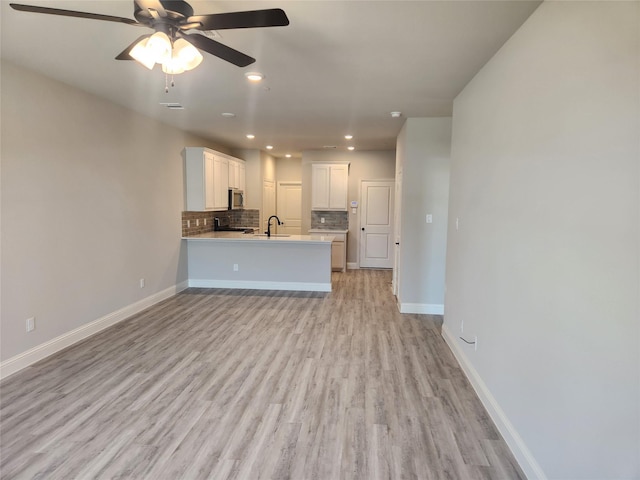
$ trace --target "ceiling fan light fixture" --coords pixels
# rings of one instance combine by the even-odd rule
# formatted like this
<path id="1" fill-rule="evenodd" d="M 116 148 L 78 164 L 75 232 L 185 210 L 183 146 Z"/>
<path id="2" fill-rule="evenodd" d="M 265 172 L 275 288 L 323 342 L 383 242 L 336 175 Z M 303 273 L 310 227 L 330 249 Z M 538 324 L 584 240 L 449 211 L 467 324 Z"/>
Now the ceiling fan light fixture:
<path id="1" fill-rule="evenodd" d="M 172 56 L 172 58 L 162 64 L 162 70 L 165 74 L 172 75 L 176 75 L 184 72 L 185 70 L 184 66 L 181 63 L 179 58 Z"/>
<path id="2" fill-rule="evenodd" d="M 154 59 L 156 63 L 163 64 L 167 62 L 171 59 L 172 49 L 171 41 L 167 34 L 161 31 L 158 31 L 151 36 L 148 40 L 145 47 L 150 57 Z"/>
<path id="3" fill-rule="evenodd" d="M 197 48 L 183 38 L 179 38 L 174 43 L 174 48 L 172 56 L 172 60 L 178 61 L 185 71 L 189 71 L 197 67 L 203 60 L 203 56 Z"/>
<path id="4" fill-rule="evenodd" d="M 129 53 L 129 55 L 142 65 L 151 70 L 154 66 L 156 62 L 154 58 L 152 58 L 149 51 L 146 47 L 150 37 L 146 37 L 139 42 L 133 47 Z"/>

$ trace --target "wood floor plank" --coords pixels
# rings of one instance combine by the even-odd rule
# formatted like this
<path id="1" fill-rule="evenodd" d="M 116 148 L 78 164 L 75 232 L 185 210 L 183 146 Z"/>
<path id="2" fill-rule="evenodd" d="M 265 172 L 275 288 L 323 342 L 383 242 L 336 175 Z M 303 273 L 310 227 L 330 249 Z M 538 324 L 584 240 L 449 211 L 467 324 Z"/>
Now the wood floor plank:
<path id="1" fill-rule="evenodd" d="M 332 273 L 333 293 L 189 289 L 0 382 L 0 477 L 4 479 L 123 479 L 150 480 L 241 479 L 300 480 L 413 479 L 521 479 L 525 478 L 441 336 L 442 317 L 399 313 L 390 286 L 390 271 L 362 270 Z"/>

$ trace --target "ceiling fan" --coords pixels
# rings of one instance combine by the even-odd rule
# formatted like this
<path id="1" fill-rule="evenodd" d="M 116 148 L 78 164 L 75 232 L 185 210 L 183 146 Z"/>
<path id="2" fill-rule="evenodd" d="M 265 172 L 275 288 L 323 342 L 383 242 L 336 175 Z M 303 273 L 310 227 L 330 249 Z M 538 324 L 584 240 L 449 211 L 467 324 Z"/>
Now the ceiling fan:
<path id="1" fill-rule="evenodd" d="M 183 0 L 134 0 L 134 19 L 93 13 L 11 3 L 13 9 L 21 11 L 90 19 L 122 23 L 130 25 L 147 27 L 156 30 L 154 34 L 142 35 L 116 57 L 117 60 L 137 60 L 151 70 L 156 63 L 162 64 L 164 73 L 173 74 L 194 68 L 203 60 L 199 49 L 240 67 L 244 67 L 254 63 L 256 59 L 201 34 L 188 34 L 189 29 L 203 31 L 228 29 L 285 26 L 290 23 L 283 9 L 271 9 L 200 15 L 194 15 L 193 7 Z"/>

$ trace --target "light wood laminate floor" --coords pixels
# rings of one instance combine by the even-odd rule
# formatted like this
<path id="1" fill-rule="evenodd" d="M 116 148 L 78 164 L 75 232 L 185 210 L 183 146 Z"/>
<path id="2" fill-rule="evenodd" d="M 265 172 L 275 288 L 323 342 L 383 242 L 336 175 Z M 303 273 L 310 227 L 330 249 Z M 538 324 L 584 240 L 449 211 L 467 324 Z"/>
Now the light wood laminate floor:
<path id="1" fill-rule="evenodd" d="M 169 479 L 409 479 L 518 479 L 524 476 L 440 335 L 441 317 L 399 314 L 390 288 L 391 274 L 387 271 L 360 270 L 333 274 L 334 290 L 331 294 L 190 289 L 5 380 L 0 385 L 1 415 L 1 478 L 86 479 L 96 478 Z"/>

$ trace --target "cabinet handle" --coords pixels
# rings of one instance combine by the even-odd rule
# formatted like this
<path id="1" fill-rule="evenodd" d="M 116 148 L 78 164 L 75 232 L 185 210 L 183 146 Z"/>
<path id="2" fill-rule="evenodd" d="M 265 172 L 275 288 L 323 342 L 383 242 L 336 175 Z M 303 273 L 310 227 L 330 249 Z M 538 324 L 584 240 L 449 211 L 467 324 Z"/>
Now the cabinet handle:
<path id="1" fill-rule="evenodd" d="M 363 226 L 361 230 L 364 231 L 365 231 L 365 229 Z"/>
<path id="2" fill-rule="evenodd" d="M 395 245 L 399 245 L 400 243 L 399 242 L 395 242 Z"/>

